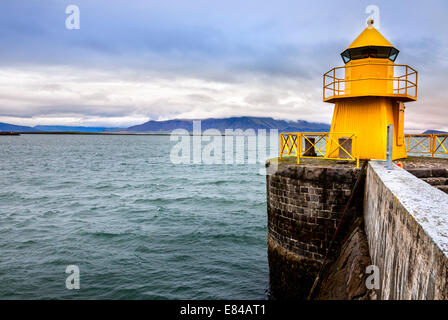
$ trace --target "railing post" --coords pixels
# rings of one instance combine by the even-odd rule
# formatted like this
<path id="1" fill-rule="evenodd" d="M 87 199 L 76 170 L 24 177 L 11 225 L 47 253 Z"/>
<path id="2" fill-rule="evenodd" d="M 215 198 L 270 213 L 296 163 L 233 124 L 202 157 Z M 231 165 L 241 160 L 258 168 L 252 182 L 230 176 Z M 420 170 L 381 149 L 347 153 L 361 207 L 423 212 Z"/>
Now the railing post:
<path id="1" fill-rule="evenodd" d="M 387 141 L 386 160 L 386 167 L 388 170 L 392 170 L 393 169 L 392 162 L 393 142 L 393 125 L 388 125 L 387 128 Z"/>
<path id="2" fill-rule="evenodd" d="M 291 154 L 292 148 L 293 147 L 292 136 L 291 134 L 288 134 L 288 156 L 292 155 Z"/>
<path id="3" fill-rule="evenodd" d="M 323 100 L 325 100 L 326 96 L 326 87 L 325 89 L 326 85 L 326 74 L 324 74 L 323 79 Z"/>
<path id="4" fill-rule="evenodd" d="M 282 159 L 283 151 L 283 135 L 281 132 L 280 137 L 280 159 Z"/>
<path id="5" fill-rule="evenodd" d="M 335 84 L 336 80 L 335 72 L 336 68 L 333 68 L 333 96 L 336 96 L 335 92 L 336 88 L 336 82 Z"/>
<path id="6" fill-rule="evenodd" d="M 405 85 L 405 95 L 407 95 L 408 79 L 408 65 L 406 65 L 406 73 L 405 80 L 406 78 Z"/>
<path id="7" fill-rule="evenodd" d="M 418 73 L 419 72 L 415 71 L 415 98 L 417 98 L 418 94 L 417 96 L 418 82 Z"/>
<path id="8" fill-rule="evenodd" d="M 359 167 L 359 152 L 358 137 L 359 136 L 355 135 L 355 142 L 356 158 L 356 165 L 358 169 Z"/>
<path id="9" fill-rule="evenodd" d="M 431 134 L 430 143 L 430 148 L 432 156 L 432 158 L 434 158 L 435 148 L 435 142 L 436 144 L 435 138 L 435 134 Z"/>

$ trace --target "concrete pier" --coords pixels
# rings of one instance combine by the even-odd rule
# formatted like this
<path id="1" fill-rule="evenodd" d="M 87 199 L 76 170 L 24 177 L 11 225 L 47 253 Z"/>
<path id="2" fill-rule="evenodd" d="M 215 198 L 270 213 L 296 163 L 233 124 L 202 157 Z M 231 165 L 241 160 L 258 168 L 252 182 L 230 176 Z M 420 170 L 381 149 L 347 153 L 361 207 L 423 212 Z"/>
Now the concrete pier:
<path id="1" fill-rule="evenodd" d="M 315 296 L 316 299 L 448 299 L 448 195 L 418 177 L 419 173 L 431 177 L 448 168 L 448 160 L 436 160 L 426 159 L 422 161 L 410 161 L 404 164 L 412 174 L 394 165 L 394 171 L 386 170 L 384 161 L 371 161 L 368 166 L 365 179 L 356 193 L 331 251 Z M 330 242 L 360 170 L 352 164 L 342 164 L 314 159 L 303 159 L 300 165 L 295 164 L 294 159 L 271 159 L 267 163 L 268 251 L 270 274 L 270 290 L 275 299 L 306 299 L 317 275 L 320 270 Z M 378 290 L 366 289 L 365 281 L 368 275 L 365 270 L 369 264 L 378 267 L 380 283 Z M 270 166 L 274 160 L 279 166 Z"/>
<path id="2" fill-rule="evenodd" d="M 386 170 L 383 162 L 370 162 L 367 175 L 364 216 L 370 254 L 373 264 L 379 267 L 380 273 L 380 288 L 377 292 L 379 299 L 448 299 L 448 195 L 413 175 L 405 170 L 395 166 L 394 170 Z"/>

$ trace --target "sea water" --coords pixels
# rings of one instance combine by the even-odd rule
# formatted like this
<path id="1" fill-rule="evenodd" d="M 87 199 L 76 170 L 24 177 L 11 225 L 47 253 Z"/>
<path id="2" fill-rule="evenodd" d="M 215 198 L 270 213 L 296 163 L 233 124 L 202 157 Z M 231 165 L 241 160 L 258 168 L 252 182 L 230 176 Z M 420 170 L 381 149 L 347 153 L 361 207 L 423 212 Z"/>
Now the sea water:
<path id="1" fill-rule="evenodd" d="M 169 155 L 174 143 L 167 136 L 84 135 L 20 135 L 0 138 L 0 299 L 267 299 L 268 271 L 266 233 L 266 195 L 265 177 L 261 172 L 262 164 L 173 164 Z M 78 266 L 80 288 L 69 290 L 65 282 L 70 275 L 66 270 L 69 265 Z"/>

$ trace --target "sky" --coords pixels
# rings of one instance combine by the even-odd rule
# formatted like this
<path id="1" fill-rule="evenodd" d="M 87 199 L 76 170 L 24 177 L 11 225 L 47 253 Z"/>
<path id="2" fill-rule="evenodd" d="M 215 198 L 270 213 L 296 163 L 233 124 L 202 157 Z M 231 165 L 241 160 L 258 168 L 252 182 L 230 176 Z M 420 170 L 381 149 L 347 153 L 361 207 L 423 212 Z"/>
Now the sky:
<path id="1" fill-rule="evenodd" d="M 177 0 L 1 0 L 0 6 L 0 121 L 21 125 L 71 125 L 123 127 L 139 124 L 149 120 L 196 119 L 215 117 L 248 116 L 272 117 L 276 119 L 313 121 L 330 123 L 334 105 L 322 102 L 322 75 L 332 68 L 344 65 L 339 54 L 366 28 L 366 6 L 375 5 L 379 8 L 379 31 L 401 52 L 396 63 L 410 65 L 419 71 L 419 100 L 406 105 L 405 128 L 409 131 L 431 129 L 448 130 L 448 81 L 448 20 L 445 16 L 448 9 L 448 1 L 386 0 L 305 1 L 269 0 Z M 66 29 L 66 7 L 75 4 L 80 10 L 80 29 Z"/>

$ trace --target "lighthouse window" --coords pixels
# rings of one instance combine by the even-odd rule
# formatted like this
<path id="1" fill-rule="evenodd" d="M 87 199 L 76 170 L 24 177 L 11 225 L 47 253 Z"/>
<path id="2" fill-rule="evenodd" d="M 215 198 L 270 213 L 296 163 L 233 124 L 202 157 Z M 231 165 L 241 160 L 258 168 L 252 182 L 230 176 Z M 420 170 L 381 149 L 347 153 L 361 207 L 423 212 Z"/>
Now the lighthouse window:
<path id="1" fill-rule="evenodd" d="M 369 56 L 369 47 L 363 47 L 359 48 L 354 48 L 349 50 L 350 56 L 351 59 L 354 60 L 362 59 L 370 57 Z"/>
<path id="2" fill-rule="evenodd" d="M 399 51 L 392 47 L 370 46 L 355 48 L 345 50 L 341 55 L 345 64 L 351 60 L 355 60 L 369 58 L 374 58 L 389 59 L 393 62 L 397 58 Z"/>
<path id="3" fill-rule="evenodd" d="M 392 48 L 388 47 L 370 47 L 370 57 L 375 58 L 389 58 L 390 50 Z"/>
<path id="4" fill-rule="evenodd" d="M 349 62 L 351 60 L 349 50 L 345 50 L 341 55 L 344 62 L 345 63 Z"/>
<path id="5" fill-rule="evenodd" d="M 388 58 L 392 61 L 394 62 L 396 59 L 398 55 L 399 51 L 397 49 L 393 48 L 392 47 Z"/>

